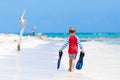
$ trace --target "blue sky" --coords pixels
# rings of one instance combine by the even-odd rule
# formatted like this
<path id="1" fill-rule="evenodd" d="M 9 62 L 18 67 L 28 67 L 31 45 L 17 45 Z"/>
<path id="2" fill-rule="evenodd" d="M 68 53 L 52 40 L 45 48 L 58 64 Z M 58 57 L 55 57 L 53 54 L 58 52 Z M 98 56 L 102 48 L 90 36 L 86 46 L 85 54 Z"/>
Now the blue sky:
<path id="1" fill-rule="evenodd" d="M 120 0 L 0 0 L 0 32 L 19 32 L 21 28 L 18 18 L 21 14 L 24 9 L 26 9 L 26 13 L 25 17 L 27 21 L 27 25 L 25 29 L 25 32 L 31 32 L 32 27 L 35 26 L 37 27 L 37 32 L 67 32 L 70 26 L 75 26 L 75 27 L 77 30 L 77 32 L 120 32 Z"/>

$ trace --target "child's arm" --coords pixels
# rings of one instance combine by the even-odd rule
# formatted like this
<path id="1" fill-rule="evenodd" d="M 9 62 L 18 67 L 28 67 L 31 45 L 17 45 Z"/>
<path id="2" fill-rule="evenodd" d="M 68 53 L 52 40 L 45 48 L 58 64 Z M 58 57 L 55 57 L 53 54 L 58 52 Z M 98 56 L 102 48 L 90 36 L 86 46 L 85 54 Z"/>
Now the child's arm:
<path id="1" fill-rule="evenodd" d="M 79 47 L 81 48 L 79 49 L 83 49 L 83 47 L 81 43 L 79 38 L 77 37 Z"/>
<path id="2" fill-rule="evenodd" d="M 83 47 L 81 43 L 79 38 L 77 36 L 78 44 L 79 46 L 83 53 L 84 53 Z"/>
<path id="3" fill-rule="evenodd" d="M 68 38 L 63 45 L 59 50 L 60 51 L 64 50 L 67 46 L 68 44 Z"/>

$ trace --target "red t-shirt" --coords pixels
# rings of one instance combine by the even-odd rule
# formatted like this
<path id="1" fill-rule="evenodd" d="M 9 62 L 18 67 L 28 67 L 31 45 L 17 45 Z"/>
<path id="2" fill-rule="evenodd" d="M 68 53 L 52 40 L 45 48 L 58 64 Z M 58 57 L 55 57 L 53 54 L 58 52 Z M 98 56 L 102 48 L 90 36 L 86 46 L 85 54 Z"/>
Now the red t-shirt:
<path id="1" fill-rule="evenodd" d="M 71 54 L 77 54 L 78 52 L 78 44 L 77 37 L 74 35 L 70 35 L 69 40 L 69 46 L 68 53 Z"/>

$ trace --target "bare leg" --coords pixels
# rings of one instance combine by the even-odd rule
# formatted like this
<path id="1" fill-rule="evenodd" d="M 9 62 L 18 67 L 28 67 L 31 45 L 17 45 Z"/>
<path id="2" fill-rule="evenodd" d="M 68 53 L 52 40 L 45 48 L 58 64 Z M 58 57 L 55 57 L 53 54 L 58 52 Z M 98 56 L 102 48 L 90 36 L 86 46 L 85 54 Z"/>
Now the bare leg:
<path id="1" fill-rule="evenodd" d="M 72 72 L 74 70 L 75 62 L 76 59 L 72 58 L 69 58 L 69 71 Z"/>
<path id="2" fill-rule="evenodd" d="M 74 71 L 75 61 L 74 57 L 71 61 L 71 71 Z"/>
<path id="3" fill-rule="evenodd" d="M 70 57 L 69 60 L 69 71 L 71 71 L 72 62 L 70 61 L 72 61 Z"/>

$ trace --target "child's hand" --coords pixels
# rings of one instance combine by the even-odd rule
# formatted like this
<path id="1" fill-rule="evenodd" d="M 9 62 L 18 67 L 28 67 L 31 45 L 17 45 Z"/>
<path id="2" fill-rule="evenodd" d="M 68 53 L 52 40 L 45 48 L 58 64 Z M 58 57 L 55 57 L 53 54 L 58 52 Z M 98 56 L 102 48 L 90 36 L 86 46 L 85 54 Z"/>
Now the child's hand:
<path id="1" fill-rule="evenodd" d="M 86 54 L 85 53 L 85 52 L 82 48 L 82 53 Z"/>
<path id="2" fill-rule="evenodd" d="M 61 52 L 61 50 L 57 51 L 60 52 Z"/>

